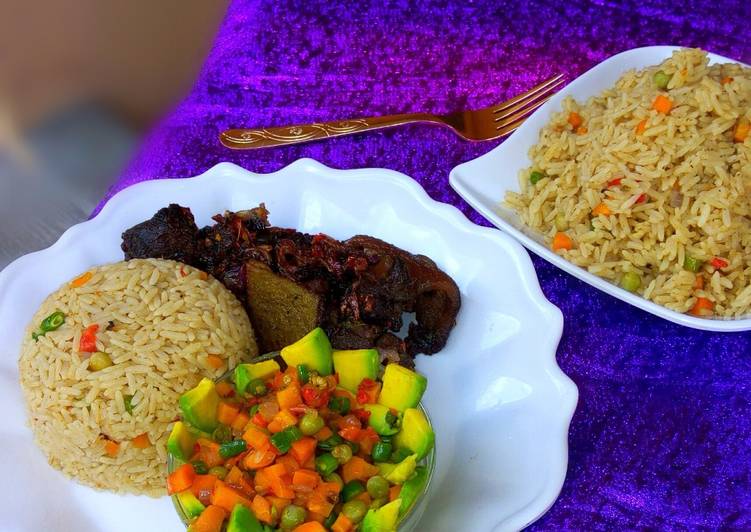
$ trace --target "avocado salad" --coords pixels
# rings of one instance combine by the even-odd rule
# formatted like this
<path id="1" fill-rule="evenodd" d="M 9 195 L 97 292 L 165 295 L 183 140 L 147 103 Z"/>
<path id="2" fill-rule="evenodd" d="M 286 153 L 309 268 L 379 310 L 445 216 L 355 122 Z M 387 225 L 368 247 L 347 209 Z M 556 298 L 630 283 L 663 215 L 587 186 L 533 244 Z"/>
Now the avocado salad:
<path id="1" fill-rule="evenodd" d="M 273 358 L 237 365 L 229 379 L 204 380 L 179 398 L 182 420 L 175 423 L 166 446 L 171 459 L 167 487 L 191 532 L 355 532 L 394 532 L 427 486 L 429 475 L 428 458 L 434 447 L 435 436 L 429 421 L 419 404 L 428 384 L 426 377 L 392 362 L 382 369 L 377 349 L 333 350 L 324 331 L 318 327 L 279 353 L 286 369 Z"/>

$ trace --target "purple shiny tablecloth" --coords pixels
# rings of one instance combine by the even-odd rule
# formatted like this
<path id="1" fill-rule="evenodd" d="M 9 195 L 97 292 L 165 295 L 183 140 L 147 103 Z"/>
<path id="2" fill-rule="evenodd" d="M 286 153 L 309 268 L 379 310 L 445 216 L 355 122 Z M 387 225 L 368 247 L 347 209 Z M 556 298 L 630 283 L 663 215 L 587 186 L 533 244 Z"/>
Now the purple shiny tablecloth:
<path id="1" fill-rule="evenodd" d="M 657 44 L 695 46 L 751 63 L 751 0 L 655 2 L 601 0 L 535 3 L 486 1 L 462 2 L 353 2 L 343 0 L 283 2 L 239 0 L 232 3 L 193 91 L 150 135 L 111 193 L 146 178 L 193 176 L 226 159 L 256 172 L 274 171 L 302 156 L 339 168 L 374 166 L 399 170 L 417 179 L 433 198 L 456 205 L 476 223 L 488 225 L 448 187 L 449 169 L 492 149 L 498 142 L 471 144 L 438 127 L 414 126 L 301 146 L 242 153 L 225 150 L 216 137 L 226 127 L 275 125 L 407 111 L 444 111 L 485 106 L 505 99 L 562 70 L 573 78 L 612 54 L 634 47 Z M 533 256 L 543 291 L 565 314 L 565 329 L 557 357 L 562 368 L 580 387 L 580 403 L 571 427 L 569 473 L 558 502 L 531 530 L 554 530 L 751 528 L 751 334 L 717 334 L 695 331 L 668 323 L 605 295 Z"/>

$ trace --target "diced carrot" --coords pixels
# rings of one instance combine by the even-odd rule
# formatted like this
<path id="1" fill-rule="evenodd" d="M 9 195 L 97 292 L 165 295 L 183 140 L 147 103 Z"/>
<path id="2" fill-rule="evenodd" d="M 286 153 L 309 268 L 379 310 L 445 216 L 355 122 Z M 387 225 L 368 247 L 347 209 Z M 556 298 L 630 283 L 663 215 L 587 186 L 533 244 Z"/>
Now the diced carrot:
<path id="1" fill-rule="evenodd" d="M 252 418 L 251 417 L 251 422 L 257 426 L 262 428 L 266 428 L 268 424 L 268 423 L 260 412 L 256 412 Z"/>
<path id="2" fill-rule="evenodd" d="M 596 216 L 602 215 L 607 216 L 611 214 L 613 214 L 612 213 L 609 207 L 604 203 L 600 203 L 592 210 L 592 214 Z"/>
<path id="3" fill-rule="evenodd" d="M 307 488 L 311 490 L 315 489 L 321 481 L 320 476 L 317 472 L 305 469 L 299 469 L 293 474 L 292 481 L 293 488 Z"/>
<path id="4" fill-rule="evenodd" d="M 673 106 L 673 102 L 667 97 L 661 94 L 659 94 L 655 99 L 652 105 L 653 109 L 662 114 L 669 114 Z"/>
<path id="5" fill-rule="evenodd" d="M 204 475 L 196 475 L 191 486 L 191 490 L 196 497 L 203 503 L 206 504 L 210 501 L 210 497 L 213 492 L 217 477 L 211 474 Z"/>
<path id="6" fill-rule="evenodd" d="M 76 288 L 80 287 L 86 284 L 94 275 L 89 271 L 84 273 L 76 278 L 70 282 L 70 286 Z"/>
<path id="7" fill-rule="evenodd" d="M 309 511 L 323 515 L 327 517 L 333 509 L 334 505 L 326 499 L 317 494 L 315 494 L 309 498 L 306 506 Z"/>
<path id="8" fill-rule="evenodd" d="M 751 130 L 751 122 L 744 118 L 738 119 L 735 129 L 733 138 L 735 142 L 741 143 L 745 141 L 748 137 Z"/>
<path id="9" fill-rule="evenodd" d="M 315 521 L 315 522 L 323 524 L 326 520 L 327 516 L 314 512 L 310 511 L 308 511 L 307 518 L 310 521 Z"/>
<path id="10" fill-rule="evenodd" d="M 133 446 L 140 449 L 144 449 L 150 447 L 151 443 L 149 437 L 147 433 L 144 433 L 137 436 L 131 440 Z"/>
<path id="11" fill-rule="evenodd" d="M 194 456 L 194 459 L 203 461 L 209 468 L 222 465 L 225 461 L 219 453 L 219 444 L 211 440 L 204 438 L 197 439 L 198 451 Z"/>
<path id="12" fill-rule="evenodd" d="M 390 487 L 389 492 L 389 501 L 392 501 L 399 497 L 401 489 L 402 486 L 397 484 Z"/>
<path id="13" fill-rule="evenodd" d="M 227 425 L 231 425 L 234 420 L 237 416 L 239 412 L 239 407 L 236 405 L 221 401 L 217 409 L 217 420 L 222 424 Z"/>
<path id="14" fill-rule="evenodd" d="M 336 482 L 329 482 L 321 481 L 316 489 L 322 496 L 329 497 L 337 494 L 342 490 L 342 485 Z"/>
<path id="15" fill-rule="evenodd" d="M 698 297 L 696 302 L 692 308 L 689 313 L 695 316 L 702 316 L 711 315 L 714 303 L 708 299 L 703 297 Z"/>
<path id="16" fill-rule="evenodd" d="M 270 450 L 258 451 L 260 450 L 251 450 L 245 457 L 242 462 L 244 467 L 249 470 L 256 470 L 267 466 L 273 462 L 276 456 L 274 452 Z"/>
<path id="17" fill-rule="evenodd" d="M 200 279 L 205 281 L 206 280 L 208 279 L 208 274 L 205 272 L 201 271 L 199 274 Z"/>
<path id="18" fill-rule="evenodd" d="M 355 480 L 361 480 L 365 481 L 379 472 L 378 467 L 374 466 L 358 456 L 355 456 L 342 466 L 342 477 L 345 483 Z"/>
<path id="19" fill-rule="evenodd" d="M 290 505 L 292 501 L 289 499 L 282 498 L 274 496 L 267 496 L 266 498 L 270 503 L 272 507 L 276 509 L 276 514 L 280 516 L 286 506 Z"/>
<path id="20" fill-rule="evenodd" d="M 215 387 L 217 392 L 220 397 L 228 397 L 234 394 L 234 389 L 232 385 L 228 382 L 224 380 L 217 382 Z"/>
<path id="21" fill-rule="evenodd" d="M 219 369 L 224 366 L 224 362 L 222 358 L 216 355 L 210 354 L 207 357 L 207 364 L 214 369 Z"/>
<path id="22" fill-rule="evenodd" d="M 239 412 L 235 418 L 231 425 L 232 429 L 237 432 L 242 432 L 248 424 L 251 418 L 244 412 Z"/>
<path id="23" fill-rule="evenodd" d="M 313 454 L 308 460 L 308 461 L 300 465 L 303 468 L 312 470 L 316 469 L 315 458 Z"/>
<path id="24" fill-rule="evenodd" d="M 338 434 L 345 440 L 353 442 L 357 442 L 361 434 L 362 429 L 356 427 L 348 426 L 339 431 Z"/>
<path id="25" fill-rule="evenodd" d="M 104 447 L 105 453 L 112 458 L 116 457 L 119 451 L 120 446 L 118 442 L 111 440 L 106 440 Z"/>
<path id="26" fill-rule="evenodd" d="M 267 427 L 270 432 L 274 433 L 279 432 L 284 429 L 293 425 L 297 424 L 297 419 L 293 413 L 287 409 L 281 409 L 276 415 L 273 420 L 269 423 Z"/>
<path id="27" fill-rule="evenodd" d="M 735 79 L 729 76 L 726 76 L 721 79 L 721 84 L 724 85 L 731 83 L 731 82 Z"/>
<path id="28" fill-rule="evenodd" d="M 317 443 L 317 439 L 310 437 L 304 437 L 292 443 L 290 453 L 296 460 L 301 465 L 305 463 L 314 455 Z"/>
<path id="29" fill-rule="evenodd" d="M 588 128 L 584 126 L 580 126 L 576 128 L 575 133 L 581 135 L 588 133 Z"/>
<path id="30" fill-rule="evenodd" d="M 380 440 L 379 436 L 372 427 L 367 427 L 361 430 L 361 433 L 357 441 L 359 443 L 361 451 L 362 451 L 369 456 L 372 451 L 373 446 Z"/>
<path id="31" fill-rule="evenodd" d="M 251 497 L 255 495 L 255 491 L 252 484 L 250 482 L 248 477 L 240 468 L 234 465 L 224 479 L 224 483 L 237 489 L 245 495 Z"/>
<path id="32" fill-rule="evenodd" d="M 230 513 L 236 504 L 241 504 L 249 508 L 251 508 L 252 501 L 237 490 L 229 486 L 220 480 L 217 480 L 214 489 L 211 499 L 212 504 L 216 505 L 223 508 Z"/>
<path id="33" fill-rule="evenodd" d="M 259 520 L 264 522 L 268 524 L 272 523 L 271 505 L 269 501 L 264 497 L 260 495 L 256 495 L 253 499 L 251 509 L 255 515 Z"/>
<path id="34" fill-rule="evenodd" d="M 277 401 L 281 409 L 288 409 L 300 405 L 302 402 L 299 386 L 293 382 L 284 389 L 277 391 L 276 395 Z"/>
<path id="35" fill-rule="evenodd" d="M 214 505 L 208 505 L 191 525 L 190 528 L 191 532 L 220 532 L 224 521 L 227 517 L 228 513 L 224 508 Z"/>
<path id="36" fill-rule="evenodd" d="M 295 528 L 294 528 L 292 532 L 327 532 L 325 527 L 321 523 L 314 521 L 310 522 L 307 522 Z"/>
<path id="37" fill-rule="evenodd" d="M 693 287 L 695 289 L 703 289 L 704 287 L 704 279 L 702 275 L 697 273 Z"/>
<path id="38" fill-rule="evenodd" d="M 183 491 L 190 488 L 196 476 L 194 468 L 189 462 L 180 466 L 167 476 L 167 483 L 168 493 L 172 494 Z"/>
<path id="39" fill-rule="evenodd" d="M 648 121 L 647 119 L 642 119 L 637 125 L 635 129 L 636 134 L 642 134 L 646 130 Z"/>
<path id="40" fill-rule="evenodd" d="M 289 454 L 285 454 L 277 458 L 276 462 L 283 465 L 286 469 L 287 473 L 291 475 L 296 471 L 300 469 L 300 465 L 294 457 Z"/>
<path id="41" fill-rule="evenodd" d="M 558 232 L 554 237 L 552 243 L 552 248 L 554 252 L 561 249 L 571 250 L 573 246 L 573 242 L 567 234 L 562 232 Z"/>
<path id="42" fill-rule="evenodd" d="M 265 472 L 269 481 L 272 492 L 278 497 L 291 499 L 294 498 L 294 492 L 291 486 L 291 481 L 286 468 L 283 464 L 276 463 L 265 468 Z"/>
<path id="43" fill-rule="evenodd" d="M 573 111 L 569 113 L 568 119 L 568 123 L 575 129 L 582 125 L 583 123 L 583 119 L 577 112 Z"/>
<path id="44" fill-rule="evenodd" d="M 260 469 L 255 473 L 254 480 L 254 485 L 256 492 L 265 495 L 270 489 L 270 480 L 264 469 Z"/>
<path id="45" fill-rule="evenodd" d="M 339 513 L 336 520 L 331 527 L 331 532 L 351 532 L 354 525 L 352 521 L 343 514 L 345 513 Z"/>
<path id="46" fill-rule="evenodd" d="M 258 451 L 263 451 L 268 450 L 271 444 L 269 437 L 264 431 L 252 424 L 249 424 L 247 429 L 244 433 L 242 437 L 250 447 Z"/>
<path id="47" fill-rule="evenodd" d="M 324 426 L 321 430 L 314 434 L 315 439 L 318 441 L 323 441 L 333 436 L 333 432 L 328 426 Z"/>
<path id="48" fill-rule="evenodd" d="M 359 500 L 363 502 L 369 507 L 372 502 L 372 498 L 370 496 L 367 492 L 367 491 L 361 493 L 353 498 L 355 500 Z"/>

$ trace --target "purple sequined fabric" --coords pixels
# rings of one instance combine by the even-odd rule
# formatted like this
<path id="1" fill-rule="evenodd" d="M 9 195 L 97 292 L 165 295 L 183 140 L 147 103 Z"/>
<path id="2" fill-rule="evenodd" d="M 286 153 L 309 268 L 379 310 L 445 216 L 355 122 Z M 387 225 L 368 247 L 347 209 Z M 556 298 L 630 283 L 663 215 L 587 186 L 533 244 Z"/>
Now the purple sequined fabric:
<path id="1" fill-rule="evenodd" d="M 751 64 L 751 1 L 655 1 L 573 0 L 564 2 L 438 1 L 351 2 L 347 0 L 280 2 L 239 0 L 232 3 L 192 92 L 150 135 L 111 193 L 147 178 L 195 176 L 221 161 L 231 161 L 255 172 L 272 172 L 301 157 L 310 157 L 335 168 L 386 167 L 412 175 L 434 199 L 456 205 L 476 223 L 488 225 L 448 187 L 449 169 L 492 149 L 498 142 L 470 143 L 439 127 L 411 126 L 306 145 L 249 152 L 231 152 L 218 144 L 218 133 L 228 127 L 278 125 L 410 111 L 440 112 L 485 106 L 506 99 L 561 71 L 573 78 L 609 56 L 634 47 L 658 44 L 695 46 Z M 569 472 L 559 500 L 531 530 L 751 529 L 751 333 L 719 334 L 696 331 L 668 323 L 608 296 L 533 256 L 543 291 L 565 314 L 565 330 L 557 355 L 561 367 L 579 386 L 580 402 L 571 427 Z"/>

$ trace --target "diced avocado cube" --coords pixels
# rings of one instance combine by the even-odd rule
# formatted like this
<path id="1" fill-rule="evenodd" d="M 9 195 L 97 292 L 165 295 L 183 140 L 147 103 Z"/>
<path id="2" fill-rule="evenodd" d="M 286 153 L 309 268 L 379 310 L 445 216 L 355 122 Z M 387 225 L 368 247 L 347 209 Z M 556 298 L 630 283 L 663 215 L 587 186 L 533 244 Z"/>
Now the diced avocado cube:
<path id="1" fill-rule="evenodd" d="M 378 403 L 401 412 L 408 408 L 413 408 L 418 405 L 427 387 L 427 378 L 398 364 L 393 363 L 386 366 L 385 372 L 382 381 L 383 381 L 382 388 L 378 399 Z"/>
<path id="2" fill-rule="evenodd" d="M 357 389 L 361 381 L 366 378 L 374 380 L 377 378 L 380 368 L 380 357 L 379 352 L 375 349 L 360 349 L 356 350 L 335 350 L 333 353 L 333 361 L 334 369 L 339 377 L 339 385 L 353 393 L 357 393 Z"/>
<path id="3" fill-rule="evenodd" d="M 259 379 L 264 380 L 280 370 L 279 364 L 274 360 L 267 360 L 256 363 L 243 363 L 236 366 L 233 374 L 233 378 L 237 391 L 241 394 L 245 393 L 249 383 L 255 379 Z"/>
<path id="4" fill-rule="evenodd" d="M 412 454 L 399 463 L 385 478 L 390 482 L 394 484 L 402 484 L 410 478 L 416 469 L 417 463 L 416 455 Z"/>
<path id="5" fill-rule="evenodd" d="M 226 528 L 226 532 L 263 532 L 264 528 L 251 510 L 241 504 L 236 504 L 231 512 L 228 523 Z"/>
<path id="6" fill-rule="evenodd" d="M 405 410 L 402 418 L 401 427 L 395 438 L 395 445 L 398 447 L 403 447 L 408 449 L 415 453 L 418 461 L 424 458 L 433 447 L 435 440 L 435 436 L 430 424 L 425 415 L 421 410 L 414 408 L 409 408 Z"/>
<path id="7" fill-rule="evenodd" d="M 324 376 L 331 375 L 333 371 L 332 352 L 332 347 L 323 329 L 319 327 L 314 329 L 296 342 L 288 346 L 284 347 L 281 351 L 281 355 L 284 360 L 289 366 L 296 367 L 302 364 L 306 365 L 309 369 L 317 371 L 320 375 Z"/>
<path id="8" fill-rule="evenodd" d="M 186 462 L 191 456 L 196 439 L 186 425 L 182 421 L 177 421 L 173 427 L 167 441 L 167 450 L 173 457 Z"/>
<path id="9" fill-rule="evenodd" d="M 418 466 L 415 470 L 415 474 L 404 483 L 399 493 L 399 497 L 403 500 L 399 512 L 400 517 L 405 515 L 410 509 L 415 501 L 424 490 L 428 479 L 428 469 L 424 466 Z"/>
<path id="10" fill-rule="evenodd" d="M 197 499 L 190 489 L 177 493 L 176 496 L 180 505 L 188 517 L 192 519 L 198 516 L 205 510 L 205 506 Z"/>
<path id="11" fill-rule="evenodd" d="M 401 415 L 400 413 L 380 404 L 367 404 L 362 407 L 370 413 L 368 420 L 368 424 L 380 435 L 388 436 L 396 434 L 399 430 Z"/>
<path id="12" fill-rule="evenodd" d="M 184 420 L 200 430 L 211 433 L 215 430 L 218 424 L 217 415 L 217 410 L 220 400 L 213 381 L 207 378 L 203 378 L 196 387 L 184 393 L 179 400 L 179 405 L 183 415 Z"/>
<path id="13" fill-rule="evenodd" d="M 395 532 L 399 517 L 399 511 L 401 504 L 401 497 L 396 499 L 386 504 L 375 510 L 370 509 L 365 516 L 360 527 L 360 532 Z"/>

